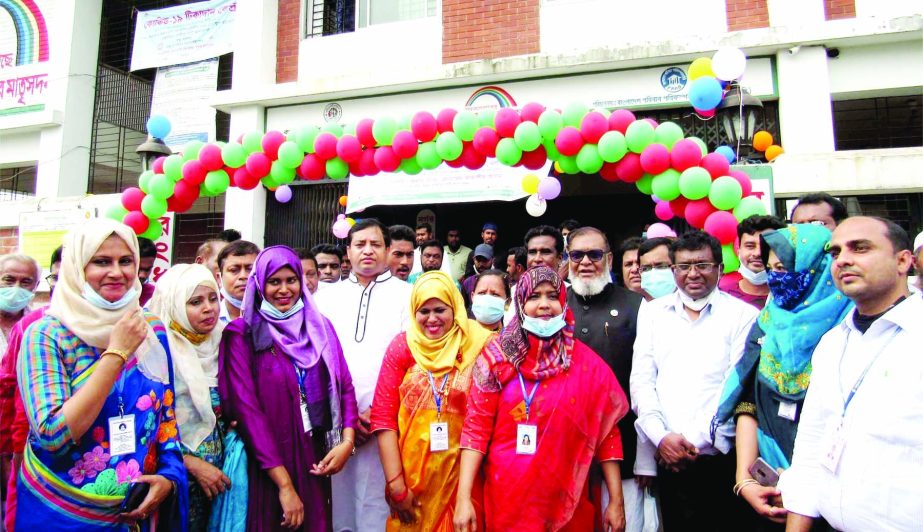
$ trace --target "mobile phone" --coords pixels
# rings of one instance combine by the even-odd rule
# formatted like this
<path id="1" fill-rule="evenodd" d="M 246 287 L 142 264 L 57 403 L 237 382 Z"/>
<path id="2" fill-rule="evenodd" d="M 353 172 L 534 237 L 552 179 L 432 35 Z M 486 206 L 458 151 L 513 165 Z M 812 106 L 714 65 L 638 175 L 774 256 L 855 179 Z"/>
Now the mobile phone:
<path id="1" fill-rule="evenodd" d="M 135 510 L 139 507 L 146 497 L 150 489 L 150 484 L 143 482 L 137 482 L 132 484 L 120 507 L 120 513 L 127 513 Z"/>
<path id="2" fill-rule="evenodd" d="M 772 487 L 776 486 L 780 478 L 779 473 L 761 458 L 757 458 L 748 470 L 753 479 L 755 479 L 761 486 Z"/>

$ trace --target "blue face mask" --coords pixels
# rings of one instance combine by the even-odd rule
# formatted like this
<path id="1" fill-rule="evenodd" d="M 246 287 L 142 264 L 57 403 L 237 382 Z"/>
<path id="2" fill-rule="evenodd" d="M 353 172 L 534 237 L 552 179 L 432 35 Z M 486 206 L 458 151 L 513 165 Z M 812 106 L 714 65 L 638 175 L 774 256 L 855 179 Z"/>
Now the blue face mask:
<path id="1" fill-rule="evenodd" d="M 107 310 L 118 310 L 137 300 L 138 296 L 137 290 L 133 287 L 126 292 L 119 300 L 112 302 L 105 299 L 96 292 L 88 283 L 84 283 L 82 294 L 83 298 L 96 307 Z"/>
<path id="2" fill-rule="evenodd" d="M 564 318 L 565 312 L 562 313 L 549 319 L 536 318 L 523 315 L 521 325 L 527 331 L 541 338 L 548 338 L 554 335 L 563 329 L 566 325 Z"/>
<path id="3" fill-rule="evenodd" d="M 10 287 L 4 287 L 0 288 L 0 311 L 6 312 L 12 314 L 22 311 L 32 300 L 35 294 L 30 291 L 18 286 L 12 286 Z"/>
<path id="4" fill-rule="evenodd" d="M 794 308 L 802 302 L 811 286 L 815 275 L 809 272 L 786 272 L 768 271 L 768 281 L 769 287 L 772 297 L 773 303 L 783 309 L 790 310 Z"/>
<path id="5" fill-rule="evenodd" d="M 279 310 L 266 300 L 263 300 L 260 307 L 260 312 L 266 316 L 278 320 L 283 320 L 288 318 L 300 311 L 304 306 L 303 300 L 300 297 L 295 304 L 291 308 L 284 312 Z"/>
<path id="6" fill-rule="evenodd" d="M 641 287 L 644 291 L 655 299 L 672 293 L 676 290 L 675 280 L 671 269 L 667 268 L 661 269 L 654 269 L 650 271 L 641 273 Z"/>
<path id="7" fill-rule="evenodd" d="M 237 299 L 232 296 L 225 290 L 223 285 L 220 290 L 222 297 L 232 304 L 231 305 L 238 309 L 241 309 L 243 304 L 243 299 Z"/>
<path id="8" fill-rule="evenodd" d="M 504 317 L 506 301 L 502 298 L 488 294 L 481 294 L 473 296 L 471 309 L 477 321 L 483 324 L 490 325 L 498 322 Z"/>

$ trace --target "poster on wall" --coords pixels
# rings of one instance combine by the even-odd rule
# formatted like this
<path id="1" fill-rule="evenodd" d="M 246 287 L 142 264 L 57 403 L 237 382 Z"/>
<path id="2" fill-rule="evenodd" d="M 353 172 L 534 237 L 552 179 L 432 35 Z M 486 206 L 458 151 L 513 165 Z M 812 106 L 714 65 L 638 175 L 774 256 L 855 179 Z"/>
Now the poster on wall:
<path id="1" fill-rule="evenodd" d="M 48 102 L 51 73 L 48 17 L 55 12 L 55 2 L 51 0 L 1 0 L 0 5 L 0 120 L 4 117 L 36 112 L 44 110 Z"/>
<path id="2" fill-rule="evenodd" d="M 19 252 L 34 258 L 44 270 L 50 266 L 50 259 L 54 250 L 63 243 L 66 233 L 94 216 L 93 210 L 77 208 L 73 209 L 54 211 L 27 212 L 20 214 L 19 223 Z"/>
<path id="3" fill-rule="evenodd" d="M 215 138 L 215 124 L 216 110 L 208 103 L 217 90 L 218 58 L 204 61 L 173 66 L 158 68 L 154 84 L 151 108 L 151 115 L 162 115 L 168 117 L 172 126 L 170 134 L 164 141 L 174 152 L 181 151 L 185 144 L 194 140 L 206 142 Z"/>
<path id="4" fill-rule="evenodd" d="M 217 57 L 233 51 L 233 26 L 238 0 L 211 0 L 157 10 L 138 12 L 133 43 L 130 71 L 166 66 Z"/>

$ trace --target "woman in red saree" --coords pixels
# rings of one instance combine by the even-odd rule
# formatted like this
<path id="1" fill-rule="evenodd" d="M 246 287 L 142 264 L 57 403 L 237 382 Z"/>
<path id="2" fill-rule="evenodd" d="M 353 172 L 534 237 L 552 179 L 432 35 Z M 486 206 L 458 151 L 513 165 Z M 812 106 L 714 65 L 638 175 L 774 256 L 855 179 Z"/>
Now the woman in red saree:
<path id="1" fill-rule="evenodd" d="M 393 515 L 387 522 L 387 530 L 452 531 L 455 494 L 458 481 L 459 444 L 466 411 L 473 364 L 490 337 L 490 333 L 473 320 L 468 320 L 462 296 L 453 280 L 443 271 L 426 272 L 415 282 L 410 301 L 414 319 L 406 332 L 396 336 L 386 352 L 375 393 L 371 417 L 371 429 L 377 435 L 380 455 L 387 482 L 386 496 Z"/>
<path id="2" fill-rule="evenodd" d="M 625 523 L 618 460 L 622 459 L 622 444 L 617 422 L 628 410 L 626 398 L 609 366 L 587 346 L 573 337 L 574 318 L 566 306 L 566 289 L 560 276 L 548 266 L 537 266 L 522 274 L 515 293 L 516 317 L 492 340 L 477 359 L 461 441 L 462 452 L 454 529 L 467 532 L 475 529 L 475 514 L 470 495 L 474 480 L 483 464 L 486 530 L 549 531 L 593 531 L 597 519 L 588 495 L 588 472 L 593 459 L 600 461 L 611 498 L 604 515 L 604 530 L 622 531 Z"/>

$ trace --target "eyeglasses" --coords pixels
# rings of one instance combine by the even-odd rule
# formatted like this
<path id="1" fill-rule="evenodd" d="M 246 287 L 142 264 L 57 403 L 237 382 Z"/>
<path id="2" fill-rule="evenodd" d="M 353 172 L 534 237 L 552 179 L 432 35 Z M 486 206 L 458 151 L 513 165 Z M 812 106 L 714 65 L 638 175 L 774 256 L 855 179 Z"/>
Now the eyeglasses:
<path id="1" fill-rule="evenodd" d="M 606 252 L 600 249 L 593 249 L 588 251 L 578 250 L 573 250 L 568 253 L 569 259 L 576 263 L 581 262 L 586 256 L 593 262 L 598 262 L 602 260 Z"/>
<path id="2" fill-rule="evenodd" d="M 705 262 L 692 264 L 684 263 L 677 264 L 673 266 L 674 272 L 679 272 L 685 274 L 689 273 L 693 268 L 701 274 L 709 274 L 713 272 L 716 266 L 716 263 Z"/>
<path id="3" fill-rule="evenodd" d="M 656 264 L 652 265 L 645 265 L 639 267 L 639 271 L 643 273 L 649 272 L 653 270 L 662 270 L 671 268 L 671 264 Z"/>
<path id="4" fill-rule="evenodd" d="M 56 274 L 50 274 L 44 278 L 47 284 L 51 286 L 55 285 L 58 281 L 58 275 Z"/>

